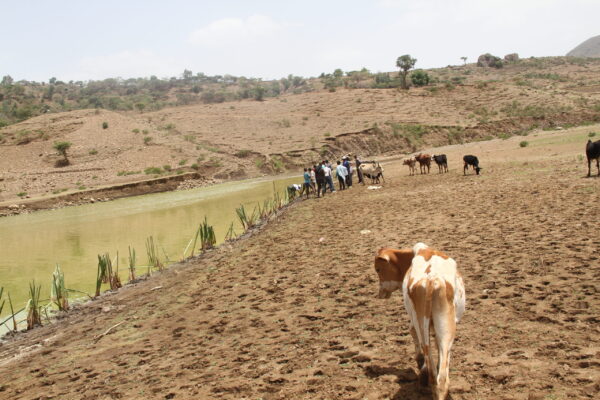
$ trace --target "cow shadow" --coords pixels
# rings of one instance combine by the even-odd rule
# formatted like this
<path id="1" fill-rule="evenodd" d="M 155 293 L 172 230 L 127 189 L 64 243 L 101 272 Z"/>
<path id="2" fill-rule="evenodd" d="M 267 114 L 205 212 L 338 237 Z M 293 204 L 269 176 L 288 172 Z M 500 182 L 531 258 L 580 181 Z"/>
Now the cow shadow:
<path id="1" fill-rule="evenodd" d="M 428 387 L 424 387 L 420 385 L 418 376 L 413 368 L 398 368 L 389 366 L 373 365 L 369 365 L 364 368 L 366 377 L 375 378 L 385 375 L 392 375 L 397 377 L 395 381 L 399 386 L 399 387 L 395 394 L 390 398 L 393 400 L 430 400 L 432 396 L 431 391 Z M 446 400 L 452 400 L 451 394 L 448 394 Z"/>

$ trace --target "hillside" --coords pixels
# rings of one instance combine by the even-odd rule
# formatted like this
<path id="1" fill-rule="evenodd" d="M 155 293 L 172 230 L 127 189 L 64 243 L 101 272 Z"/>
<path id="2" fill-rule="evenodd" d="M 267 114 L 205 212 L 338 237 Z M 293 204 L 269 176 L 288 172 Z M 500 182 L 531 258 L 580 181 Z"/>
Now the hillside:
<path id="1" fill-rule="evenodd" d="M 396 292 L 389 300 L 375 299 L 380 284 L 372 264 L 376 250 L 383 246 L 410 247 L 420 240 L 454 257 L 464 277 L 467 302 L 466 311 L 457 328 L 450 365 L 450 392 L 452 400 L 598 399 L 600 375 L 598 252 L 597 217 L 600 213 L 600 181 L 584 178 L 587 169 L 578 156 L 590 130 L 599 130 L 597 125 L 556 131 L 535 131 L 528 137 L 529 147 L 519 147 L 520 137 L 425 150 L 448 154 L 450 173 L 410 176 L 400 161 L 386 164 L 386 181 L 378 191 L 360 185 L 322 198 L 296 202 L 262 231 L 245 240 L 228 244 L 71 310 L 55 322 L 0 342 L 0 397 L 7 399 L 237 399 L 375 400 L 392 399 L 431 400 L 431 394 L 418 387 L 413 343 L 401 293 Z M 462 154 L 480 154 L 483 174 L 462 176 Z"/>
<path id="2" fill-rule="evenodd" d="M 531 129 L 583 124 L 600 119 L 600 60 L 571 58 L 541 58 L 509 63 L 503 69 L 482 68 L 472 65 L 429 70 L 433 84 L 404 91 L 393 88 L 369 88 L 375 77 L 352 81 L 350 85 L 324 90 L 322 79 L 309 82 L 314 91 L 296 94 L 289 93 L 259 101 L 248 99 L 212 104 L 196 104 L 151 111 L 115 111 L 91 109 L 45 114 L 0 129 L 0 201 L 7 205 L 23 197 L 39 198 L 146 179 L 196 171 L 207 179 L 226 180 L 282 172 L 297 172 L 301 166 L 323 158 L 335 158 L 346 152 L 356 152 L 364 156 L 401 154 L 416 151 L 427 145 L 440 145 L 527 134 Z M 54 165 L 61 158 L 52 147 L 55 141 L 67 141 L 73 143 L 68 152 L 71 165 L 59 168 Z"/>
<path id="3" fill-rule="evenodd" d="M 581 57 L 600 58 L 600 35 L 590 38 L 574 48 L 574 49 L 567 53 L 567 56 L 576 57 Z"/>

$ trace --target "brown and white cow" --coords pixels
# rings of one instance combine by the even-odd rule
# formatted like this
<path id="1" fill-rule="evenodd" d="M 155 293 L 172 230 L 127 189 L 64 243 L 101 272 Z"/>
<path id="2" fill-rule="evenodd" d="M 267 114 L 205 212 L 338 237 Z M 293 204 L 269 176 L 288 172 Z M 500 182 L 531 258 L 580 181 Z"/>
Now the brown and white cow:
<path id="1" fill-rule="evenodd" d="M 426 168 L 427 172 L 425 173 L 429 174 L 430 172 L 431 160 L 431 155 L 427 154 L 423 154 L 421 153 L 415 156 L 415 160 L 419 163 L 420 169 L 420 173 L 423 174 Z"/>
<path id="2" fill-rule="evenodd" d="M 407 165 L 409 168 L 409 176 L 411 176 L 415 174 L 416 172 L 416 160 L 411 158 L 412 159 L 406 159 L 403 161 L 403 165 Z"/>
<path id="3" fill-rule="evenodd" d="M 375 268 L 380 279 L 379 298 L 389 298 L 394 290 L 399 289 L 401 280 L 405 306 L 410 318 L 410 332 L 415 343 L 416 359 L 420 372 L 422 384 L 428 382 L 431 387 L 434 400 L 445 400 L 449 386 L 449 372 L 450 351 L 455 336 L 456 326 L 465 310 L 465 294 L 463 281 L 457 269 L 455 261 L 443 253 L 429 248 L 424 243 L 417 243 L 412 250 L 408 249 L 397 250 L 384 248 L 379 251 L 375 261 Z M 430 346 L 430 327 L 434 330 L 438 357 L 437 364 Z"/>

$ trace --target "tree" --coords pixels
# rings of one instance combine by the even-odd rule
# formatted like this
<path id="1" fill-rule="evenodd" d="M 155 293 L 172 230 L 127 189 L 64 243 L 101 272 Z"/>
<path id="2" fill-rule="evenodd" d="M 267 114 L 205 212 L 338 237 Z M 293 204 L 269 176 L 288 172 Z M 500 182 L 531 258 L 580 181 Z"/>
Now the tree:
<path id="1" fill-rule="evenodd" d="M 67 150 L 71 147 L 72 143 L 70 142 L 55 142 L 53 146 L 53 147 L 58 153 L 64 157 L 64 161 L 63 161 L 62 165 L 69 165 L 70 163 L 68 159 L 67 152 Z"/>
<path id="2" fill-rule="evenodd" d="M 411 56 L 407 54 L 401 56 L 397 58 L 396 65 L 400 69 L 399 73 L 401 80 L 401 85 L 403 89 L 408 89 L 408 85 L 407 80 L 408 71 L 413 68 L 416 63 L 417 59 L 411 57 Z"/>
<path id="3" fill-rule="evenodd" d="M 12 77 L 9 75 L 7 75 L 3 77 L 1 83 L 2 86 L 8 86 L 12 85 L 14 81 Z"/>
<path id="4" fill-rule="evenodd" d="M 464 65 L 466 65 L 466 62 L 467 58 L 468 57 L 464 56 L 459 58 L 463 61 Z"/>

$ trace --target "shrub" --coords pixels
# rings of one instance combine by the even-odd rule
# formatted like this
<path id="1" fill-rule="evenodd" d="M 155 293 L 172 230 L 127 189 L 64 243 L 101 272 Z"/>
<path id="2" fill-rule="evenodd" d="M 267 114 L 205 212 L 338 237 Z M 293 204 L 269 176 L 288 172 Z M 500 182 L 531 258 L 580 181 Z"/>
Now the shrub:
<path id="1" fill-rule="evenodd" d="M 190 167 L 194 170 L 196 170 L 196 172 L 199 168 L 198 164 L 197 163 L 193 163 Z"/>
<path id="2" fill-rule="evenodd" d="M 17 196 L 22 198 L 23 197 L 27 196 L 28 193 L 26 192 L 21 192 L 17 193 Z"/>
<path id="3" fill-rule="evenodd" d="M 240 150 L 233 154 L 239 158 L 243 158 L 247 157 L 251 154 L 251 150 L 249 150 L 243 149 L 245 150 Z"/>
<path id="4" fill-rule="evenodd" d="M 107 123 L 106 121 L 102 123 L 102 127 L 103 129 L 107 129 L 109 125 L 108 126 L 108 121 Z"/>
<path id="5" fill-rule="evenodd" d="M 430 80 L 430 78 L 428 74 L 424 71 L 420 70 L 415 70 L 411 75 L 411 79 L 412 83 L 416 86 L 425 86 L 429 84 Z"/>
<path id="6" fill-rule="evenodd" d="M 167 164 L 168 165 L 163 165 L 163 167 L 164 171 L 168 172 L 172 170 L 172 167 L 171 166 Z"/>
<path id="7" fill-rule="evenodd" d="M 152 140 L 152 137 L 148 136 L 147 136 L 142 140 L 144 140 L 144 144 L 149 145 Z"/>
<path id="8" fill-rule="evenodd" d="M 136 128 L 131 131 L 134 133 L 138 133 L 141 131 L 137 128 Z"/>
<path id="9" fill-rule="evenodd" d="M 146 174 L 158 174 L 162 173 L 162 171 L 160 167 L 149 167 L 144 170 L 145 175 Z"/>
<path id="10" fill-rule="evenodd" d="M 594 132 L 589 132 L 588 135 L 588 137 L 593 137 L 597 134 Z"/>
<path id="11" fill-rule="evenodd" d="M 89 151 L 89 155 L 94 155 L 98 154 L 98 151 L 95 149 L 93 149 Z"/>
<path id="12" fill-rule="evenodd" d="M 53 147 L 58 153 L 64 157 L 64 165 L 68 165 L 69 163 L 68 157 L 67 154 L 68 149 L 71 147 L 72 143 L 64 141 L 65 142 L 55 142 L 53 146 Z"/>
<path id="13" fill-rule="evenodd" d="M 529 145 L 528 141 L 521 141 L 519 145 L 523 148 L 528 146 Z"/>
<path id="14" fill-rule="evenodd" d="M 183 159 L 181 160 L 180 160 L 178 164 L 181 166 L 185 165 L 187 163 L 187 159 Z"/>

